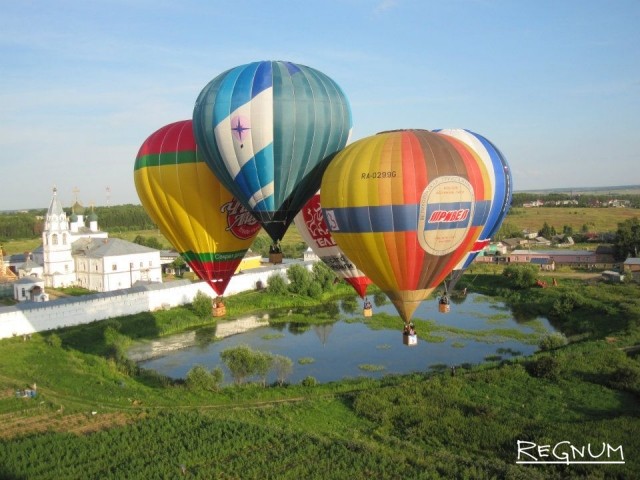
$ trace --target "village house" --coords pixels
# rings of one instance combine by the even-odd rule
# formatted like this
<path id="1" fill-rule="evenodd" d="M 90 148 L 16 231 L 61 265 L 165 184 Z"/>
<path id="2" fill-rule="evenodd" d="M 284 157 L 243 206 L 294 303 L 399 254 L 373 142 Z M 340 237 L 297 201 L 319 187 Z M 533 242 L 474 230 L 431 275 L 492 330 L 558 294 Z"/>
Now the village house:
<path id="1" fill-rule="evenodd" d="M 611 245 L 598 245 L 595 250 L 596 256 L 596 263 L 598 264 L 605 265 L 605 268 L 611 268 L 617 263 L 614 258 L 614 247 Z"/>
<path id="2" fill-rule="evenodd" d="M 623 264 L 623 272 L 629 275 L 632 275 L 633 279 L 640 280 L 640 258 L 632 257 L 631 258 L 627 258 Z"/>
<path id="3" fill-rule="evenodd" d="M 510 238 L 506 239 L 503 239 L 502 242 L 506 247 L 508 251 L 514 250 L 515 249 L 521 246 L 528 244 L 528 240 L 526 240 L 519 238 Z"/>
<path id="4" fill-rule="evenodd" d="M 561 249 L 557 250 L 514 250 L 508 254 L 508 263 L 531 263 L 533 259 L 546 259 L 554 262 L 556 266 L 565 265 L 569 265 L 573 267 L 594 268 L 603 266 L 597 264 L 597 259 L 595 251 L 583 250 L 568 250 Z"/>

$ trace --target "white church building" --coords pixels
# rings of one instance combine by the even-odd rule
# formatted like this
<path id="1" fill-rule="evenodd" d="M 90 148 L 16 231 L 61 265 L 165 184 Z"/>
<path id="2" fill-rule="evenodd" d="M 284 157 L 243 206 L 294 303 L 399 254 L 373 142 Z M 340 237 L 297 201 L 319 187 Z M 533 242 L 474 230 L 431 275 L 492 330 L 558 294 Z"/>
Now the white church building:
<path id="1" fill-rule="evenodd" d="M 108 233 L 99 231 L 97 215 L 92 211 L 88 218 L 88 227 L 84 215 L 84 208 L 76 201 L 68 218 L 57 197 L 57 191 L 54 187 L 51 203 L 46 214 L 42 236 L 42 246 L 33 252 L 33 262 L 42 266 L 42 278 L 45 287 L 54 288 L 77 286 L 100 292 L 104 292 L 129 288 L 139 281 L 150 282 L 162 282 L 160 255 L 160 251 L 120 239 L 108 237 Z"/>

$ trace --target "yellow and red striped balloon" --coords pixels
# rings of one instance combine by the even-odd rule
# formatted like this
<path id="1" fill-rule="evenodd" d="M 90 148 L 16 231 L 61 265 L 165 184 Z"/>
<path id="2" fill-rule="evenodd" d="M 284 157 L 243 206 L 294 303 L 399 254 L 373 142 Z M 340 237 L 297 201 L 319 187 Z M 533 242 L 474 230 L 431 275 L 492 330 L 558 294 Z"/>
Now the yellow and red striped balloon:
<path id="1" fill-rule="evenodd" d="M 326 222 L 335 241 L 356 266 L 387 294 L 404 321 L 408 322 L 421 301 L 428 297 L 473 247 L 481 232 L 493 194 L 488 169 L 472 148 L 454 137 L 423 130 L 401 130 L 382 133 L 362 139 L 345 148 L 333 158 L 323 177 L 321 188 L 321 203 Z"/>
<path id="2" fill-rule="evenodd" d="M 144 208 L 163 234 L 202 280 L 206 281 L 218 295 L 222 295 L 235 271 L 260 229 L 258 222 L 219 181 L 198 154 L 191 119 L 166 125 L 148 137 L 141 147 L 135 161 L 134 178 L 137 192 Z"/>

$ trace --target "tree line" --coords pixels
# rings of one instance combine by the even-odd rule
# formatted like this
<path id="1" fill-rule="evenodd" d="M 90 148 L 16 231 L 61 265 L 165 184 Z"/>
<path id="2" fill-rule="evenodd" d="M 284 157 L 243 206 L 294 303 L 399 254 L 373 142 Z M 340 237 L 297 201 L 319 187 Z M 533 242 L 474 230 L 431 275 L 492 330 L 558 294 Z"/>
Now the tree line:
<path id="1" fill-rule="evenodd" d="M 636 194 L 590 193 L 570 194 L 572 193 L 543 193 L 519 192 L 512 195 L 512 207 L 523 207 L 524 205 L 538 200 L 543 202 L 545 207 L 565 207 L 568 205 L 562 202 L 575 201 L 574 206 L 579 207 L 591 207 L 601 205 L 605 205 L 611 200 L 628 201 L 631 208 L 640 208 L 640 195 Z"/>
<path id="2" fill-rule="evenodd" d="M 126 204 L 106 207 L 95 207 L 93 210 L 97 216 L 100 229 L 113 232 L 156 229 L 156 226 L 141 205 Z M 30 210 L 26 212 L 9 212 L 0 214 L 0 242 L 15 239 L 27 239 L 39 237 L 44 229 L 44 220 L 47 210 L 43 209 L 40 210 Z M 70 208 L 64 210 L 69 218 L 72 213 Z M 88 215 L 92 212 L 87 208 L 84 215 Z"/>
<path id="3" fill-rule="evenodd" d="M 97 216 L 100 229 L 114 233 L 139 230 L 148 230 L 157 228 L 141 205 L 126 204 L 106 207 L 95 207 L 94 211 Z M 9 212 L 0 214 L 0 243 L 12 240 L 37 238 L 43 232 L 46 209 L 23 212 Z M 620 223 L 614 239 L 609 240 L 616 247 L 616 258 L 622 260 L 628 256 L 636 256 L 640 250 L 640 233 L 637 218 Z M 540 195 L 529 193 L 514 193 L 512 206 L 521 206 L 527 202 L 539 199 L 545 202 L 558 201 L 574 198 L 579 202 L 579 206 L 587 206 L 592 204 L 594 200 L 604 201 L 610 199 L 611 195 L 587 195 L 571 196 L 567 194 L 555 193 Z M 501 239 L 522 236 L 522 231 L 509 222 L 505 222 L 496 236 Z M 266 255 L 270 243 L 269 238 L 258 236 L 252 246 L 252 250 Z M 561 233 L 577 236 L 574 240 L 578 242 L 584 240 L 579 236 L 589 231 L 589 225 L 584 225 L 579 233 L 564 225 Z M 303 243 L 293 246 L 288 246 L 284 253 L 289 257 L 299 257 L 306 247 Z M 640 208 L 640 195 L 616 195 L 616 199 L 629 200 L 632 207 Z M 555 235 L 555 228 L 546 224 L 540 230 L 540 236 Z M 140 236 L 135 242 L 145 245 L 148 239 Z M 69 208 L 66 212 L 69 217 L 72 212 Z M 147 245 L 157 249 L 157 245 Z"/>
<path id="4" fill-rule="evenodd" d="M 47 211 L 28 211 L 30 212 L 10 213 L 0 214 L 0 242 L 15 239 L 35 238 L 41 235 L 44 225 L 44 215 Z"/>

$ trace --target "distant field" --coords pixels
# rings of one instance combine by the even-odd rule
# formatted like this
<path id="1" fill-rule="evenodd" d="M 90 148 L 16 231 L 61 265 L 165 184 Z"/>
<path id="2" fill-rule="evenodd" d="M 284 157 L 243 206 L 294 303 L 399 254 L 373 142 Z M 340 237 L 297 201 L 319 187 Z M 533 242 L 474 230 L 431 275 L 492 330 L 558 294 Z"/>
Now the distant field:
<path id="1" fill-rule="evenodd" d="M 592 232 L 599 232 L 616 231 L 620 222 L 636 217 L 640 217 L 640 210 L 627 208 L 567 208 L 540 207 L 536 208 L 513 208 L 504 220 L 519 228 L 531 230 L 540 230 L 545 222 L 556 229 L 556 231 L 562 232 L 563 226 L 568 225 L 576 232 L 580 232 L 583 225 L 587 225 Z"/>
<path id="2" fill-rule="evenodd" d="M 515 193 L 535 193 L 544 194 L 555 193 L 578 194 L 600 195 L 604 194 L 623 195 L 640 195 L 640 185 L 626 185 L 624 186 L 588 187 L 560 188 L 550 189 L 523 190 L 519 190 Z"/>
<path id="3" fill-rule="evenodd" d="M 505 221 L 522 229 L 540 230 L 545 222 L 554 227 L 557 231 L 561 232 L 565 224 L 571 226 L 575 232 L 580 232 L 584 224 L 588 225 L 590 231 L 597 232 L 616 231 L 619 223 L 631 218 L 640 217 L 640 210 L 628 208 L 566 208 L 540 207 L 538 208 L 513 208 L 509 213 Z M 3 248 L 9 254 L 16 254 L 34 250 L 41 244 L 40 238 L 31 239 L 11 240 L 4 243 Z M 158 229 L 111 233 L 110 236 L 132 241 L 139 235 L 146 237 L 156 237 L 165 248 L 171 248 L 170 244 Z M 291 224 L 281 244 L 285 248 L 298 244 L 303 241 L 295 226 Z M 261 231 L 260 236 L 268 238 L 267 234 Z"/>

